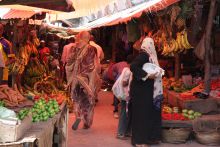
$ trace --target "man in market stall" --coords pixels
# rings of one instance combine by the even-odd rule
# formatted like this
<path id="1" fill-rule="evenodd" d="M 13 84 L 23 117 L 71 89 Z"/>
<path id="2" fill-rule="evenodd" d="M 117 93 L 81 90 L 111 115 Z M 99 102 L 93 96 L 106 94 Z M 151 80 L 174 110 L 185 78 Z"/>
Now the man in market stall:
<path id="1" fill-rule="evenodd" d="M 41 40 L 40 43 L 40 50 L 39 51 L 40 59 L 44 64 L 48 65 L 49 58 L 50 54 L 50 50 L 47 46 L 46 48 L 46 44 L 44 40 Z"/>
<path id="2" fill-rule="evenodd" d="M 3 37 L 4 27 L 1 23 L 0 25 L 0 48 L 1 56 L 3 59 L 1 65 L 2 63 L 1 67 L 1 71 L 0 71 L 2 75 L 0 78 L 1 78 L 1 84 L 10 84 L 8 85 L 12 86 L 12 83 L 10 82 L 8 82 L 9 74 L 8 66 L 13 60 L 13 59 L 15 56 L 12 50 L 12 45 L 8 40 Z"/>
<path id="3" fill-rule="evenodd" d="M 67 75 L 68 84 L 71 88 L 71 96 L 73 99 L 75 106 L 76 120 L 72 126 L 72 129 L 75 130 L 77 129 L 79 124 L 82 120 L 84 124 L 82 128 L 87 129 L 91 127 L 93 120 L 94 109 L 95 103 L 95 99 L 98 85 L 97 84 L 97 80 L 99 80 L 99 76 L 96 69 L 97 69 L 96 64 L 97 53 L 96 48 L 90 45 L 89 46 L 90 34 L 91 33 L 84 31 L 78 34 L 77 38 L 76 43 L 72 48 L 70 54 L 67 59 L 66 67 Z"/>

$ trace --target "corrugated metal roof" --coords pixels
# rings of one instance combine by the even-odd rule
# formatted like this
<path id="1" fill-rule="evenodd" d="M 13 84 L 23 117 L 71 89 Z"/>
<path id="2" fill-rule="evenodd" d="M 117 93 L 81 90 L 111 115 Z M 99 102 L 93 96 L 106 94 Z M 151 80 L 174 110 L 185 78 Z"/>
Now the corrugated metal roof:
<path id="1" fill-rule="evenodd" d="M 16 10 L 12 9 L 1 18 L 6 19 L 13 19 L 17 18 L 26 19 L 31 17 L 37 12 L 33 11 L 29 11 L 21 10 Z"/>

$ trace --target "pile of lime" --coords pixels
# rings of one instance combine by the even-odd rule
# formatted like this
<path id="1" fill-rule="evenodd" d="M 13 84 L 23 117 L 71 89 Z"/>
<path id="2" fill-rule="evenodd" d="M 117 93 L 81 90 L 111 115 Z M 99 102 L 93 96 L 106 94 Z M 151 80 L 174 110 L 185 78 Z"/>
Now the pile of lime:
<path id="1" fill-rule="evenodd" d="M 21 120 L 22 120 L 29 114 L 30 110 L 26 108 L 25 108 L 21 110 L 20 110 L 18 114 L 17 113 L 17 117 Z"/>
<path id="2" fill-rule="evenodd" d="M 203 115 L 199 112 L 196 112 L 192 110 L 183 109 L 182 111 L 182 115 L 186 118 L 191 119 L 189 120 L 193 120 L 197 118 L 202 116 Z"/>
<path id="3" fill-rule="evenodd" d="M 4 105 L 4 101 L 0 101 L 0 107 L 4 107 L 5 103 Z"/>
<path id="4" fill-rule="evenodd" d="M 43 99 L 41 99 L 36 102 L 35 103 L 33 108 L 32 109 L 32 120 L 33 122 L 46 121 L 50 118 L 52 118 L 55 114 L 59 112 L 59 106 L 56 100 L 50 100 L 47 102 Z"/>

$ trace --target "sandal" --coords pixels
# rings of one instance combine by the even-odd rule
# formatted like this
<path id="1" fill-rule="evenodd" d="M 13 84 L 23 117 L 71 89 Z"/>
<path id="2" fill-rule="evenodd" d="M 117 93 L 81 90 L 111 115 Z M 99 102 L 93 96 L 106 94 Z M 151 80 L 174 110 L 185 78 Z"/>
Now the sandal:
<path id="1" fill-rule="evenodd" d="M 75 130 L 79 129 L 78 128 L 79 123 L 80 125 L 81 119 L 76 119 L 73 125 L 72 124 L 72 129 Z"/>

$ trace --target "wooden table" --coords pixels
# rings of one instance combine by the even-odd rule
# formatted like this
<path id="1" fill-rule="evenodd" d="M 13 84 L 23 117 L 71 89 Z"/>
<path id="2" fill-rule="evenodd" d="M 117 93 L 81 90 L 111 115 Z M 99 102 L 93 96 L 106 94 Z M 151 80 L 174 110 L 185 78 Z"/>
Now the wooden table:
<path id="1" fill-rule="evenodd" d="M 68 131 L 68 113 L 69 115 L 68 109 L 66 103 L 63 103 L 60 107 L 61 111 L 56 115 L 52 118 L 45 122 L 33 123 L 31 128 L 26 132 L 23 138 L 16 142 L 8 143 L 0 143 L 0 147 L 50 147 L 54 146 L 61 147 L 67 147 Z"/>
<path id="2" fill-rule="evenodd" d="M 185 100 L 181 99 L 180 97 L 180 93 L 179 93 L 172 91 L 168 90 L 167 93 L 167 103 L 171 104 L 170 105 L 184 109 L 191 109 L 195 111 L 202 112 L 200 113 L 206 114 L 210 112 L 216 112 L 218 111 L 218 107 L 217 102 L 216 100 L 212 98 L 204 99 Z"/>

